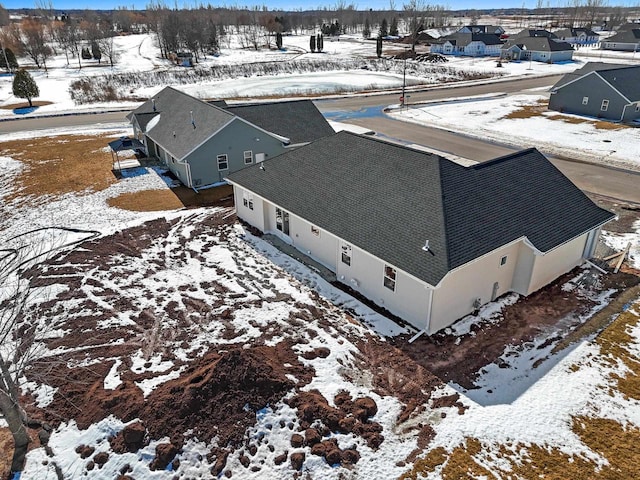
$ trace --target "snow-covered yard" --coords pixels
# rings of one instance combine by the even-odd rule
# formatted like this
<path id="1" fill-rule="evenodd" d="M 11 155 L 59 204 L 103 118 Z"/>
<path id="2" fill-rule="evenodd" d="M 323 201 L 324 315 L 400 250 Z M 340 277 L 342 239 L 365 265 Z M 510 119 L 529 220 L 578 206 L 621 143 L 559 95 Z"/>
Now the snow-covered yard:
<path id="1" fill-rule="evenodd" d="M 479 138 L 490 139 L 498 142 L 526 147 L 535 147 L 546 153 L 573 157 L 577 151 L 580 158 L 589 159 L 594 162 L 614 165 L 640 171 L 640 160 L 637 153 L 640 146 L 640 129 L 616 125 L 611 123 L 547 110 L 548 95 L 535 91 L 511 95 L 497 95 L 467 98 L 463 100 L 451 99 L 394 111 L 389 114 L 398 119 L 462 133 Z"/>
<path id="2" fill-rule="evenodd" d="M 541 450 L 578 459 L 594 472 L 609 462 L 619 466 L 614 455 L 593 444 L 582 430 L 604 418 L 635 432 L 640 424 L 640 404 L 618 385 L 617 376 L 636 378 L 627 365 L 602 354 L 604 347 L 588 338 L 568 350 L 553 351 L 557 329 L 543 329 L 528 342 L 505 345 L 501 356 L 478 373 L 473 390 L 441 382 L 388 342 L 404 330 L 323 280 L 316 273 L 235 224 L 230 209 L 202 209 L 138 213 L 107 206 L 107 200 L 126 192 L 167 188 L 154 171 L 117 181 L 99 191 L 85 190 L 52 197 L 46 202 L 15 196 L 14 184 L 30 166 L 26 158 L 3 156 L 0 193 L 7 208 L 3 211 L 0 240 L 39 226 L 56 225 L 99 230 L 103 236 L 57 258 L 42 268 L 43 287 L 57 300 L 47 315 L 50 323 L 46 344 L 52 359 L 64 353 L 68 359 L 64 369 L 84 364 L 86 381 L 92 382 L 90 398 L 68 387 L 75 370 L 44 385 L 32 382 L 27 385 L 38 404 L 66 418 L 50 435 L 51 457 L 41 447 L 30 451 L 23 479 L 54 479 L 56 465 L 67 478 L 111 478 L 124 471 L 136 478 L 191 478 L 210 475 L 224 457 L 220 472 L 229 471 L 241 478 L 287 478 L 299 467 L 313 478 L 398 478 L 405 474 L 441 479 L 463 453 L 477 468 L 500 476 Z M 271 381 L 284 382 L 283 398 L 257 411 L 245 404 L 242 426 L 223 434 L 245 439 L 227 455 L 213 436 L 183 430 L 175 412 L 185 407 L 178 393 L 173 393 L 172 417 L 160 417 L 172 430 L 161 430 L 148 411 L 163 412 L 167 393 L 202 384 L 202 356 L 218 352 L 212 361 L 222 369 L 234 351 L 244 366 L 233 370 L 241 372 L 263 358 L 243 355 L 263 351 L 285 356 L 283 373 L 273 370 Z M 304 443 L 309 428 L 320 431 L 328 416 L 309 424 L 301 412 L 311 408 L 324 409 L 346 418 L 352 415 L 341 391 L 348 391 L 351 399 L 372 399 L 378 410 L 364 422 L 323 434 L 324 448 L 333 451 L 343 466 L 329 463 L 312 443 Z M 517 299 L 508 297 L 455 325 L 444 335 L 464 349 L 481 331 L 501 328 L 500 314 Z M 119 447 L 125 428 L 132 429 L 142 420 L 150 440 L 131 453 Z M 640 349 L 640 303 L 627 310 L 629 339 L 622 352 Z M 571 321 L 580 323 L 608 303 L 611 291 L 584 291 L 591 310 Z M 55 392 L 61 392 L 85 413 L 76 415 Z M 172 451 L 168 465 L 157 470 L 159 452 Z M 120 396 L 127 395 L 128 415 L 118 408 Z M 562 289 L 568 293 L 580 290 L 571 278 Z M 37 136 L 22 134 L 31 142 L 38 142 Z M 234 376 L 229 369 L 215 374 Z M 74 333 L 81 324 L 83 335 Z"/>

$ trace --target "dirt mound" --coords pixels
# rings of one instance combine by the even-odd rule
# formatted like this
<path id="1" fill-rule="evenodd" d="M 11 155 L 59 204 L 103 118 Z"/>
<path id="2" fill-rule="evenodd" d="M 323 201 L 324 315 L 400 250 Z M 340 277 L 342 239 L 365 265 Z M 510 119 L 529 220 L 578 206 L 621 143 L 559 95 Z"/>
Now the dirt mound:
<path id="1" fill-rule="evenodd" d="M 205 356 L 195 364 L 189 367 L 179 379 L 161 385 L 147 399 L 142 416 L 152 439 L 168 435 L 174 445 L 181 445 L 183 440 L 182 432 L 191 429 L 194 437 L 206 442 L 217 436 L 219 447 L 238 446 L 243 439 L 247 428 L 254 424 L 257 411 L 278 401 L 297 384 L 285 375 L 294 375 L 299 381 L 298 386 L 310 381 L 312 371 L 300 365 L 289 345 L 280 344 L 274 347 L 260 346 L 247 349 L 235 348 L 219 353 L 214 352 Z"/>
<path id="2" fill-rule="evenodd" d="M 293 433 L 290 442 L 292 447 L 297 448 L 305 445 L 311 447 L 312 455 L 323 456 L 329 465 L 342 464 L 355 464 L 361 456 L 354 446 L 346 449 L 339 448 L 335 439 L 322 439 L 332 432 L 349 433 L 362 437 L 370 448 L 376 449 L 384 442 L 384 437 L 381 433 L 383 428 L 379 423 L 370 421 L 370 417 L 377 413 L 377 406 L 374 400 L 368 397 L 363 397 L 353 400 L 348 392 L 339 392 L 333 400 L 337 407 L 332 407 L 318 390 L 312 390 L 307 392 L 300 392 L 288 402 L 291 407 L 297 408 L 301 431 L 305 434 Z"/>

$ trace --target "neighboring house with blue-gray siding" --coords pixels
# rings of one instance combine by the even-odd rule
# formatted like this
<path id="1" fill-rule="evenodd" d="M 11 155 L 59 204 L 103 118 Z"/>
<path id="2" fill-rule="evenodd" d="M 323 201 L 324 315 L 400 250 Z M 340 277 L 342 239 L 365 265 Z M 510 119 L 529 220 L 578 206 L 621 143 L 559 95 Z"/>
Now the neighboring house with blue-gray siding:
<path id="1" fill-rule="evenodd" d="M 616 34 L 601 41 L 600 45 L 601 49 L 620 51 L 629 51 L 633 52 L 640 51 L 640 24 L 626 24 L 620 28 L 620 29 Z"/>
<path id="2" fill-rule="evenodd" d="M 532 293 L 581 263 L 593 253 L 602 226 L 615 215 L 598 207 L 539 152 L 532 149 L 468 167 L 464 167 L 442 157 L 378 139 L 342 132 L 321 139 L 252 167 L 230 174 L 227 180 L 233 185 L 238 217 L 262 232 L 274 234 L 334 272 L 338 280 L 426 333 L 434 333 L 506 292 Z"/>
<path id="3" fill-rule="evenodd" d="M 640 66 L 610 64 L 594 62 L 590 62 L 580 69 L 566 75 L 552 88 L 549 103 L 549 109 L 562 112 L 608 119 L 613 121 L 628 122 L 640 119 Z"/>
<path id="4" fill-rule="evenodd" d="M 205 102 L 171 87 L 167 87 L 128 115 L 133 126 L 134 136 L 145 144 L 148 155 L 159 158 L 184 185 L 196 189 L 222 182 L 228 174 L 282 153 L 333 132 L 333 130 L 311 101 L 274 103 L 253 106 L 247 105 L 240 113 L 240 107 L 232 107 L 223 102 Z M 282 118 L 287 115 L 294 118 Z"/>
<path id="5" fill-rule="evenodd" d="M 501 57 L 511 60 L 532 61 L 550 63 L 555 63 L 568 61 L 572 60 L 574 49 L 569 43 L 559 40 L 551 32 L 536 30 L 527 31 L 533 36 L 518 36 L 508 39 L 501 49 Z"/>

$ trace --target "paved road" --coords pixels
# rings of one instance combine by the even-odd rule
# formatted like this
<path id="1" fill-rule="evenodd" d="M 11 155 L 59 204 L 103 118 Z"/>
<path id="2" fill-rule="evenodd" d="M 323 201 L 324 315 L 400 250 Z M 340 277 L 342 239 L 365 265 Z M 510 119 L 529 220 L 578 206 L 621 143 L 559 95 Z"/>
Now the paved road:
<path id="1" fill-rule="evenodd" d="M 317 101 L 318 108 L 323 112 L 372 110 L 376 114 L 351 117 L 348 122 L 376 131 L 379 136 L 402 140 L 427 146 L 454 155 L 484 161 L 514 152 L 520 149 L 425 126 L 394 120 L 379 113 L 383 106 L 398 102 L 398 93 L 371 96 L 354 96 L 341 99 Z M 640 173 L 590 164 L 570 159 L 551 157 L 552 162 L 579 187 L 585 191 L 602 194 L 617 199 L 640 203 Z M 560 76 L 541 78 L 537 77 L 494 83 L 453 88 L 435 89 L 411 93 L 411 102 L 434 100 L 456 96 L 467 96 L 480 95 L 498 92 L 516 92 L 526 89 L 550 86 L 558 80 Z M 0 122 L 0 133 L 85 125 L 106 124 L 124 121 L 125 112 L 114 113 L 23 119 L 15 121 Z M 523 149 L 533 145 L 523 145 Z"/>

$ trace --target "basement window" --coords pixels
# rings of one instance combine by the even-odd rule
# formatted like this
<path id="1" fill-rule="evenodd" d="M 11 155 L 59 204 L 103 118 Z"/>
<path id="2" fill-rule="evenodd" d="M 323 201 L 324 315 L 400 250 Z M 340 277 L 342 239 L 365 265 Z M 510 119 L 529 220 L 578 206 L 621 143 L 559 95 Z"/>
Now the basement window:
<path id="1" fill-rule="evenodd" d="M 601 107 L 601 111 L 606 111 L 608 110 L 609 100 L 605 99 L 602 102 Z"/>
<path id="2" fill-rule="evenodd" d="M 582 101 L 582 105 L 587 105 L 588 103 L 589 98 L 590 97 L 587 96 L 583 97 Z"/>
<path id="3" fill-rule="evenodd" d="M 345 244 L 343 244 L 341 248 L 341 262 L 349 266 L 351 265 L 351 261 L 352 249 L 351 245 Z"/>
<path id="4" fill-rule="evenodd" d="M 244 156 L 244 164 L 247 165 L 253 163 L 253 155 L 252 151 L 244 151 L 243 158 Z"/>
<path id="5" fill-rule="evenodd" d="M 226 154 L 221 154 L 223 155 L 218 155 L 217 158 L 218 170 L 227 170 L 228 168 L 228 158 Z"/>
<path id="6" fill-rule="evenodd" d="M 396 281 L 396 269 L 390 266 L 385 265 L 384 272 L 384 277 L 383 282 L 384 286 L 393 291 L 395 291 Z"/>
<path id="7" fill-rule="evenodd" d="M 502 256 L 500 262 L 500 266 L 502 266 L 506 265 L 508 257 L 505 255 L 506 256 Z"/>

